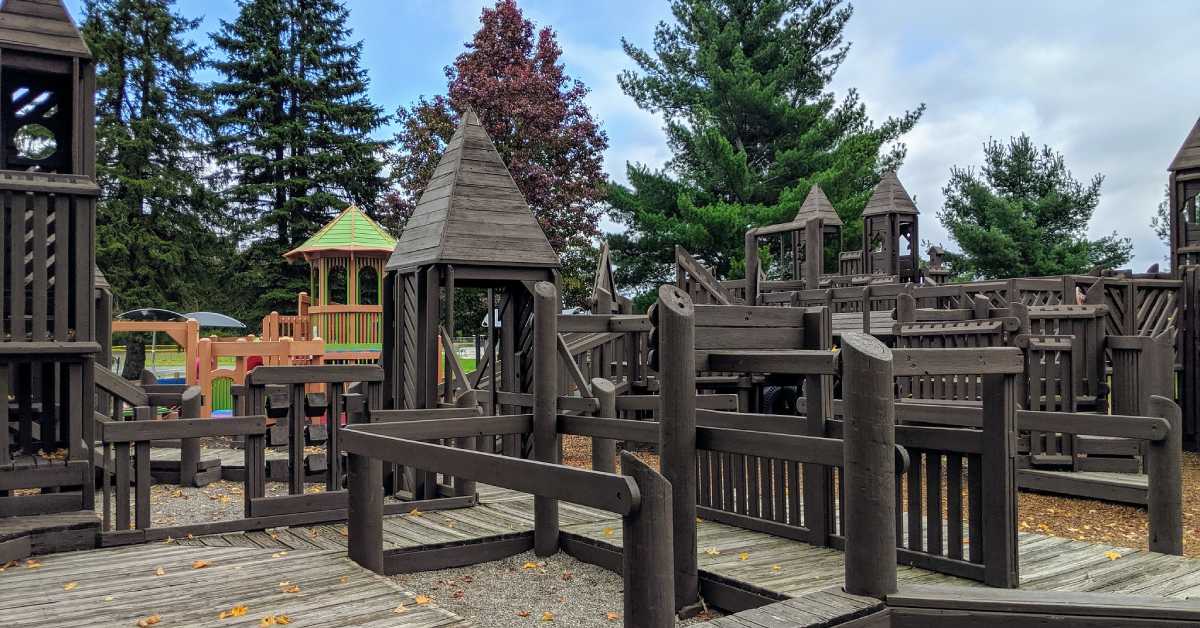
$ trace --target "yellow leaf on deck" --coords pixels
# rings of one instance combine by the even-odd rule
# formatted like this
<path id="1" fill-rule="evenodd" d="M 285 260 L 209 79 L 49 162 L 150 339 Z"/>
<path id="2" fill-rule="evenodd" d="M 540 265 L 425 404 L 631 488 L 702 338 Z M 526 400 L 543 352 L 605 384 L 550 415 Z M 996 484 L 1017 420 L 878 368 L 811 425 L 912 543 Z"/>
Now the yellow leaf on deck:
<path id="1" fill-rule="evenodd" d="M 226 611 L 222 611 L 219 615 L 218 619 L 223 620 L 227 618 L 234 618 L 243 616 L 248 612 L 248 608 L 244 605 L 237 605 Z"/>
<path id="2" fill-rule="evenodd" d="M 106 595 L 103 599 L 104 602 L 109 602 L 113 601 L 114 597 L 111 595 Z"/>
<path id="3" fill-rule="evenodd" d="M 771 566 L 771 569 L 774 571 L 779 571 L 781 570 L 781 566 L 777 564 L 775 564 Z"/>
<path id="4" fill-rule="evenodd" d="M 348 537 L 348 528 L 344 526 L 339 529 L 339 534 L 344 537 Z"/>
<path id="5" fill-rule="evenodd" d="M 299 593 L 301 590 L 299 586 L 294 584 L 289 584 L 291 585 L 283 586 L 281 584 L 281 592 L 286 593 Z"/>
<path id="6" fill-rule="evenodd" d="M 550 622 L 554 620 L 554 614 L 549 611 L 544 611 L 539 619 L 544 622 Z"/>
<path id="7" fill-rule="evenodd" d="M 158 566 L 155 570 L 155 575 L 158 576 L 164 576 L 166 573 L 165 569 L 161 566 Z"/>
<path id="8" fill-rule="evenodd" d="M 194 569 L 200 569 L 205 568 L 209 566 L 208 562 L 204 560 L 194 560 L 191 566 Z"/>
<path id="9" fill-rule="evenodd" d="M 748 560 L 749 556 L 749 552 L 742 552 L 738 554 L 738 556 L 739 560 L 743 561 Z"/>
<path id="10" fill-rule="evenodd" d="M 155 614 L 138 620 L 136 625 L 140 628 L 146 628 L 149 626 L 155 625 L 161 622 L 161 618 L 159 614 Z"/>
<path id="11" fill-rule="evenodd" d="M 604 536 L 613 536 L 614 532 L 615 532 L 614 528 L 610 527 L 605 527 L 603 531 Z"/>
<path id="12" fill-rule="evenodd" d="M 414 507 L 413 509 L 409 511 L 408 515 L 415 517 L 419 517 L 423 514 L 418 508 Z"/>
<path id="13" fill-rule="evenodd" d="M 40 562 L 34 559 L 27 559 L 24 566 L 29 569 L 35 569 L 41 567 L 42 565 Z"/>
<path id="14" fill-rule="evenodd" d="M 78 586 L 78 581 L 71 581 L 63 584 L 63 590 L 68 591 L 75 590 Z"/>
<path id="15" fill-rule="evenodd" d="M 392 611 L 397 614 L 401 614 L 407 612 L 408 610 L 403 603 L 397 607 Z"/>
<path id="16" fill-rule="evenodd" d="M 423 595 L 416 595 L 414 602 L 418 605 L 427 605 L 432 601 L 430 597 Z"/>
<path id="17" fill-rule="evenodd" d="M 341 584 L 345 584 L 349 582 L 349 577 L 345 575 L 344 575 L 340 577 L 339 581 Z"/>
<path id="18" fill-rule="evenodd" d="M 1104 555 L 1110 560 L 1116 560 L 1121 558 L 1121 554 L 1118 552 L 1112 550 L 1108 550 Z"/>
<path id="19" fill-rule="evenodd" d="M 711 547 L 705 550 L 705 554 L 712 556 L 720 555 L 720 551 L 715 547 Z"/>

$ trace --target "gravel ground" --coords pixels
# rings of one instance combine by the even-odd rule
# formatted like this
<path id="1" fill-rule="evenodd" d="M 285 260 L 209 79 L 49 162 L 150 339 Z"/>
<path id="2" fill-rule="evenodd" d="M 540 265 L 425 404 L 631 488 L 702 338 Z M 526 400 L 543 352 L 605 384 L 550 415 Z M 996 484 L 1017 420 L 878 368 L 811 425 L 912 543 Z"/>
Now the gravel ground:
<path id="1" fill-rule="evenodd" d="M 581 562 L 563 553 L 547 558 L 538 558 L 531 551 L 502 560 L 461 568 L 394 576 L 393 580 L 408 591 L 459 616 L 487 627 L 526 627 L 552 621 L 555 626 L 584 627 L 609 627 L 622 624 L 623 593 L 621 577 L 600 567 Z M 713 612 L 676 624 L 682 626 L 698 624 L 719 616 Z"/>
<path id="2" fill-rule="evenodd" d="M 154 484 L 151 489 L 151 519 L 153 527 L 160 527 L 206 523 L 243 518 L 243 483 L 222 480 L 208 485 L 202 488 L 184 487 L 168 484 Z M 267 482 L 266 496 L 288 495 L 287 483 Z M 323 490 L 323 486 L 309 485 L 309 492 Z M 98 513 L 102 512 L 102 501 L 98 495 L 96 509 Z"/>

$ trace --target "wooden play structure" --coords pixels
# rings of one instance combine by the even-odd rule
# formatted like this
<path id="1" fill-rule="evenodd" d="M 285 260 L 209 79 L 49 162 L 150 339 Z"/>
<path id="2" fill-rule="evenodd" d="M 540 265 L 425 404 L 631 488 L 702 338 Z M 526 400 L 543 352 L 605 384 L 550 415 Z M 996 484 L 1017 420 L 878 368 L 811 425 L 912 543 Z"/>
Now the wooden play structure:
<path id="1" fill-rule="evenodd" d="M 624 626 L 665 628 L 707 606 L 727 615 L 710 623 L 728 627 L 1189 626 L 1200 624 L 1200 561 L 1183 557 L 1182 444 L 1198 432 L 1190 415 L 1197 269 L 1181 243 L 1173 277 L 1124 273 L 951 284 L 927 279 L 916 256 L 917 210 L 893 173 L 884 176 L 864 215 L 867 246 L 857 253 L 841 251 L 836 214 L 815 187 L 794 221 L 748 234 L 749 281 L 723 283 L 679 248 L 676 285 L 661 286 L 648 313 L 637 315 L 616 288 L 607 247 L 603 247 L 588 314 L 562 315 L 555 255 L 474 112 L 467 110 L 384 268 L 331 248 L 301 252 L 314 266 L 315 307 L 343 306 L 326 298 L 335 268 L 347 268 L 347 291 L 371 268 L 380 276 L 380 363 L 322 364 L 322 336 L 286 335 L 310 325 L 278 318 L 263 339 L 201 340 L 192 321 L 165 328 L 200 365 L 194 385 L 126 382 L 108 370 L 109 333 L 134 329 L 111 319 L 111 293 L 94 271 L 91 56 L 59 0 L 6 0 L 0 7 L 0 183 L 4 189 L 3 314 L 0 383 L 8 398 L 0 428 L 0 610 L 7 625 L 185 625 L 226 621 L 219 612 L 241 605 L 295 616 L 298 625 L 468 626 L 473 624 L 376 576 L 473 565 L 531 551 L 542 557 L 562 552 L 621 574 Z M 1148 513 L 1145 551 L 1018 531 L 1018 487 L 1084 494 L 1080 480 L 1088 474 L 1137 475 L 1139 500 L 1102 481 L 1092 496 L 1141 503 Z M 200 487 L 215 475 L 240 483 L 235 511 L 215 520 L 175 521 L 156 511 L 156 482 Z M 483 288 L 491 311 L 487 348 L 475 372 L 465 373 L 450 346 L 456 289 Z M 14 135 L 34 120 L 53 131 L 60 150 L 37 158 L 15 153 Z M 206 378 L 233 378 L 233 416 L 215 418 L 204 405 Z M 782 278 L 769 279 L 753 264 L 760 239 L 782 233 Z M 1173 167 L 1173 182 L 1185 196 L 1196 150 L 1191 136 Z M 591 469 L 562 465 L 565 437 L 591 446 Z M 346 226 L 356 238 L 362 215 L 349 208 L 311 244 Z M 1193 199 L 1177 199 L 1175 233 L 1186 234 Z M 629 453 L 640 443 L 656 449 L 658 468 Z M 358 342 L 366 332 L 358 323 L 340 327 Z M 227 374 L 216 368 L 222 355 L 239 365 Z"/>

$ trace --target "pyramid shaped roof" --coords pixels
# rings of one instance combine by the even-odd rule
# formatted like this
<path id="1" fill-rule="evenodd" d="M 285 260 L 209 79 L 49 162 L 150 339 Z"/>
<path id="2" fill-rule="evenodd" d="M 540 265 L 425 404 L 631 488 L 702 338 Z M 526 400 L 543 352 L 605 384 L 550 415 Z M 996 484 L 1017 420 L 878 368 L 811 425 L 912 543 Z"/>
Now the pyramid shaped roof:
<path id="1" fill-rule="evenodd" d="M 396 240 L 386 230 L 355 205 L 351 205 L 301 245 L 285 254 L 285 259 L 294 260 L 302 256 L 307 257 L 314 254 L 325 254 L 348 253 L 386 256 L 395 248 Z"/>
<path id="2" fill-rule="evenodd" d="M 91 58 L 91 53 L 61 0 L 3 0 L 0 10 L 0 46 L 11 48 L 70 55 L 85 58 Z"/>
<path id="3" fill-rule="evenodd" d="M 792 222 L 803 224 L 814 218 L 822 218 L 824 226 L 843 226 L 844 224 L 833 207 L 831 203 L 819 185 L 814 184 L 811 188 Z"/>
<path id="4" fill-rule="evenodd" d="M 439 263 L 517 267 L 558 268 L 558 258 L 475 112 L 468 108 L 440 160 L 400 238 L 387 265 L 388 270 L 411 270 L 421 266 Z"/>
<path id="5" fill-rule="evenodd" d="M 899 180 L 895 172 L 887 172 L 882 176 L 880 181 L 875 188 L 862 213 L 863 217 L 892 213 L 915 215 L 919 213 L 912 199 Z"/>
<path id="6" fill-rule="evenodd" d="M 1200 119 L 1198 119 L 1178 151 L 1175 157 L 1168 168 L 1169 171 L 1176 171 L 1180 170 L 1200 167 Z"/>

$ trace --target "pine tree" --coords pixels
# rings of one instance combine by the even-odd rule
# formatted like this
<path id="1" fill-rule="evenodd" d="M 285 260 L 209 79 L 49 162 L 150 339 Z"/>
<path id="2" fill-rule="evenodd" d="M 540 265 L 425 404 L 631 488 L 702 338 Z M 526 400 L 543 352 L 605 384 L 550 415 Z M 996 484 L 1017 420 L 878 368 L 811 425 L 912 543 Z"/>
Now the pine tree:
<path id="1" fill-rule="evenodd" d="M 745 229 L 792 219 L 811 186 L 819 183 L 846 224 L 847 245 L 856 247 L 861 236 L 861 211 L 881 173 L 899 167 L 906 150 L 897 140 L 917 123 L 924 106 L 875 126 L 853 89 L 839 102 L 827 87 L 849 51 L 842 32 L 853 11 L 838 0 L 672 0 L 675 24 L 659 23 L 653 53 L 623 41 L 625 50 L 639 69 L 624 71 L 619 78 L 623 89 L 641 108 L 663 114 L 673 158 L 663 172 L 630 163 L 627 174 L 631 187 L 613 186 L 608 197 L 614 218 L 628 226 L 627 233 L 610 239 L 620 281 L 648 287 L 670 279 L 674 244 L 683 245 L 723 278 L 741 273 Z"/>
<path id="2" fill-rule="evenodd" d="M 237 19 L 223 23 L 213 39 L 223 58 L 214 65 L 222 76 L 213 88 L 220 107 L 217 121 L 216 154 L 229 184 L 226 195 L 246 246 L 236 276 L 247 319 L 294 306 L 296 294 L 308 286 L 304 267 L 289 265 L 281 255 L 305 240 L 350 202 L 373 214 L 384 186 L 380 156 L 382 144 L 370 136 L 387 121 L 381 110 L 367 98 L 368 77 L 361 65 L 362 42 L 352 42 L 347 22 L 348 10 L 335 0 L 240 0 Z"/>
<path id="3" fill-rule="evenodd" d="M 1083 273 L 1096 268 L 1116 268 L 1129 261 L 1132 250 L 1131 239 L 1115 234 L 1092 240 L 1086 237 L 1088 224 L 1099 201 L 1103 176 L 1097 174 L 1085 185 L 1074 178 L 1066 166 L 1063 156 L 1048 146 L 1038 147 L 1023 133 L 1006 144 L 993 140 L 984 145 L 984 164 L 978 173 L 972 168 L 952 167 L 950 180 L 943 190 L 945 204 L 938 216 L 962 253 L 947 254 L 947 261 L 961 278 L 981 278 L 1029 277 Z"/>
<path id="4" fill-rule="evenodd" d="M 547 27 L 536 30 L 513 0 L 498 0 L 494 7 L 482 10 L 479 29 L 452 65 L 446 67 L 449 94 L 420 99 L 410 107 L 401 107 L 396 114 L 401 129 L 395 139 L 392 173 L 396 189 L 390 197 L 390 225 L 401 226 L 422 192 L 455 128 L 459 113 L 469 106 L 475 110 L 555 250 L 567 261 L 592 247 L 591 241 L 598 235 L 599 205 L 604 193 L 603 152 L 607 147 L 607 138 L 585 103 L 588 87 L 568 75 L 560 60 L 562 53 L 553 30 Z M 595 265 L 594 255 L 589 263 L 564 265 L 564 287 L 578 286 L 586 282 L 577 269 Z M 567 305 L 579 305 L 590 286 L 586 289 L 563 289 Z"/>
<path id="5" fill-rule="evenodd" d="M 155 306 L 188 310 L 203 307 L 220 279 L 220 269 L 232 248 L 218 234 L 223 226 L 218 200 L 204 179 L 207 110 L 211 104 L 206 91 L 193 74 L 206 65 L 206 50 L 193 43 L 191 33 L 199 23 L 173 12 L 173 0 L 90 0 L 86 6 L 82 31 L 97 61 L 97 170 L 102 192 L 97 221 L 97 259 L 123 307 Z"/>

